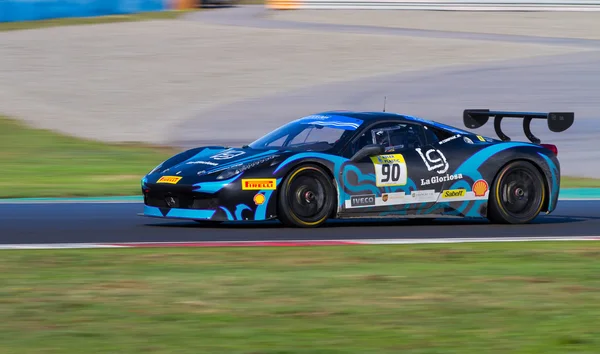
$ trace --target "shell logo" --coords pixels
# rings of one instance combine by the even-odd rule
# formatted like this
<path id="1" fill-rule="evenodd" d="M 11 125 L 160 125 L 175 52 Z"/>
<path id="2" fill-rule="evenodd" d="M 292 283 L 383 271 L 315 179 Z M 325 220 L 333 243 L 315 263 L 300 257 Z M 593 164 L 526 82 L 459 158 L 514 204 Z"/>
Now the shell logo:
<path id="1" fill-rule="evenodd" d="M 488 184 L 485 180 L 481 179 L 475 182 L 472 187 L 473 192 L 476 197 L 480 197 L 485 196 L 485 195 L 489 188 Z"/>
<path id="2" fill-rule="evenodd" d="M 261 205 L 265 202 L 266 198 L 265 198 L 264 194 L 260 193 L 254 196 L 253 200 L 256 205 Z"/>

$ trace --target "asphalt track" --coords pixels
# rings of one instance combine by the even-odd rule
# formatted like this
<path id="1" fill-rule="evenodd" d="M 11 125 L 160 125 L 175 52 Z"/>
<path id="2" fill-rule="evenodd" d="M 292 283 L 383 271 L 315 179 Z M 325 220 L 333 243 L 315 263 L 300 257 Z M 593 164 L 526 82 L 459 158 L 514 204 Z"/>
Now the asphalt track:
<path id="1" fill-rule="evenodd" d="M 284 228 L 279 222 L 229 223 L 210 227 L 193 222 L 139 217 L 142 207 L 141 203 L 92 203 L 0 204 L 0 245 L 21 244 L 105 243 L 144 242 L 253 241 L 320 240 L 418 239 L 425 241 L 429 239 L 442 238 L 452 238 L 554 237 L 598 236 L 600 232 L 600 200 L 560 200 L 556 211 L 549 215 L 542 215 L 529 225 L 492 225 L 483 220 L 440 219 L 419 224 L 408 224 L 405 220 L 332 221 L 320 228 L 308 230 Z"/>

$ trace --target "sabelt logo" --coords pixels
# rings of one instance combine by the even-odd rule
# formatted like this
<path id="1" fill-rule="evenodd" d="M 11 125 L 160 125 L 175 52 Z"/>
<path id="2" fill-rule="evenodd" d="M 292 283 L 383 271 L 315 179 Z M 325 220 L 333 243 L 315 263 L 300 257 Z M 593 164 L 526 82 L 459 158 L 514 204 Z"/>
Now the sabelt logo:
<path id="1" fill-rule="evenodd" d="M 158 183 L 177 184 L 182 178 L 183 177 L 173 176 L 163 176 L 159 179 L 158 179 L 157 183 Z"/>
<path id="2" fill-rule="evenodd" d="M 373 195 L 361 195 L 357 196 L 352 196 L 351 199 L 351 206 L 364 206 L 375 205 L 375 196 Z"/>
<path id="3" fill-rule="evenodd" d="M 276 179 L 242 179 L 242 190 L 276 190 Z"/>
<path id="4" fill-rule="evenodd" d="M 472 189 L 476 197 L 480 197 L 485 196 L 485 195 L 489 188 L 487 181 L 481 179 L 476 181 L 473 185 Z"/>
<path id="5" fill-rule="evenodd" d="M 466 190 L 464 189 L 458 189 L 456 190 L 445 190 L 442 195 L 442 198 L 453 198 L 464 197 L 466 194 Z"/>

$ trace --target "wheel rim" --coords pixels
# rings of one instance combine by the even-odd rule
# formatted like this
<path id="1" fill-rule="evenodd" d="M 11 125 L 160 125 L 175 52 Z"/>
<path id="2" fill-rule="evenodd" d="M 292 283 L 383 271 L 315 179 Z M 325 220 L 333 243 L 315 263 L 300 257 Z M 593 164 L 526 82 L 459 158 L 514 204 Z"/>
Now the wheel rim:
<path id="1" fill-rule="evenodd" d="M 316 176 L 312 173 L 301 173 L 290 183 L 289 190 L 287 197 L 291 211 L 298 217 L 305 221 L 313 221 L 322 218 L 322 213 L 326 206 L 326 193 L 325 182 L 321 176 Z"/>
<path id="2" fill-rule="evenodd" d="M 543 182 L 537 179 L 533 173 L 525 169 L 518 168 L 510 171 L 506 174 L 502 180 L 500 192 L 501 202 L 506 212 L 514 216 L 521 217 L 529 215 L 536 210 L 541 199 L 541 190 L 535 186 Z"/>

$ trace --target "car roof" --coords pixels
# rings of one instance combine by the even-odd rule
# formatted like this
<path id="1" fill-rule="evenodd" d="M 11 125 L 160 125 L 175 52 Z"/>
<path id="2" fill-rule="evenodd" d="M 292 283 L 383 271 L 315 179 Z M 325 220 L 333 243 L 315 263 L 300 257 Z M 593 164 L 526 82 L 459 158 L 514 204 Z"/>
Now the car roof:
<path id="1" fill-rule="evenodd" d="M 384 121 L 397 120 L 398 122 L 417 123 L 425 124 L 457 134 L 465 134 L 472 135 L 475 133 L 458 128 L 454 126 L 441 123 L 414 116 L 390 112 L 365 112 L 342 110 L 336 110 L 334 111 L 329 111 L 318 113 L 316 115 L 332 115 L 343 116 L 351 118 L 358 119 L 368 122 Z"/>
<path id="2" fill-rule="evenodd" d="M 415 121 L 419 121 L 419 118 L 413 117 L 391 112 L 368 112 L 352 111 L 338 110 L 336 111 L 328 111 L 324 112 L 316 113 L 316 115 L 332 115 L 343 116 L 351 118 L 359 119 L 364 121 L 385 120 L 398 120 Z"/>

